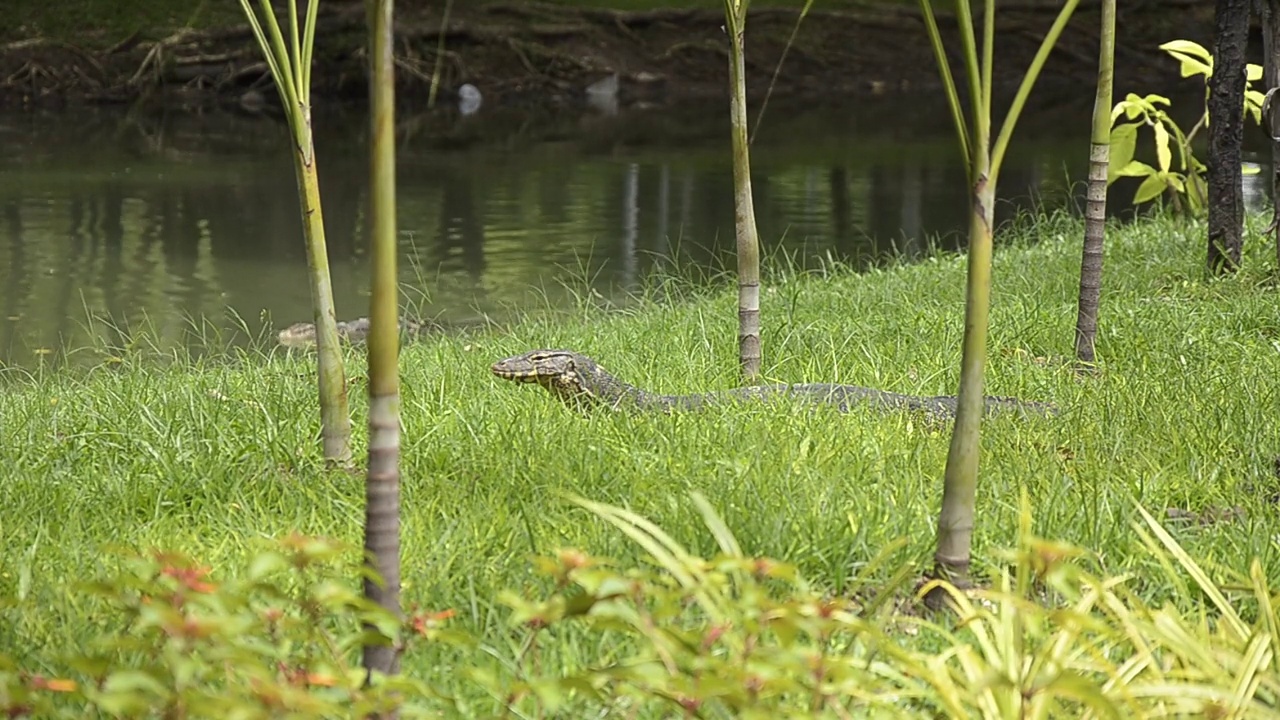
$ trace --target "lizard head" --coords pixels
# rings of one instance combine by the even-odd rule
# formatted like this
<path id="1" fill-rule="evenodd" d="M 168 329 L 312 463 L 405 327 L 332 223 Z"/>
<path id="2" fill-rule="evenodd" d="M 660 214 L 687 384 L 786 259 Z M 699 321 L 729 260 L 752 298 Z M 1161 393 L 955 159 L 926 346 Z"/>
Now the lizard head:
<path id="1" fill-rule="evenodd" d="M 534 350 L 498 361 L 490 367 L 495 376 L 516 382 L 539 384 L 566 402 L 579 403 L 596 397 L 590 382 L 604 371 L 593 361 L 584 355 L 569 350 Z"/>

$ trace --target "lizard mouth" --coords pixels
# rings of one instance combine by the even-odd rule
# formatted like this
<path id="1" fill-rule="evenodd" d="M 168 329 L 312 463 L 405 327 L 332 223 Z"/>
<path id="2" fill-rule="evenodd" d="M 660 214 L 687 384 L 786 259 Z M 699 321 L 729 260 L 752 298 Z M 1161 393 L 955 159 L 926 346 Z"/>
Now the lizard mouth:
<path id="1" fill-rule="evenodd" d="M 532 383 L 537 381 L 536 375 L 518 372 L 510 369 L 503 362 L 499 362 L 491 365 L 491 372 L 498 377 L 509 380 L 522 383 Z"/>

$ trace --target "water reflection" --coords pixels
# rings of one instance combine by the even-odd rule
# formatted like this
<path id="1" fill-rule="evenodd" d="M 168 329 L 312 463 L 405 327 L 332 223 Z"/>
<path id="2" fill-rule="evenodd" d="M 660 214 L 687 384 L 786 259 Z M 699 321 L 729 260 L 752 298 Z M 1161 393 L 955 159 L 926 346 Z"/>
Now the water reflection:
<path id="1" fill-rule="evenodd" d="M 242 320 L 253 333 L 310 318 L 310 301 L 287 132 L 274 121 L 232 115 L 150 117 L 87 114 L 0 117 L 0 161 L 10 170 L 0 177 L 0 363 L 32 365 L 65 348 L 120 341 L 111 325 L 86 323 L 87 312 L 127 325 L 147 318 L 163 344 L 192 343 L 191 318 L 207 318 L 210 327 L 231 330 Z M 606 296 L 634 290 L 658 264 L 698 272 L 733 265 L 733 199 L 723 107 L 686 115 L 650 113 L 576 119 L 528 130 L 534 120 L 492 111 L 404 119 L 402 123 L 398 195 L 402 282 L 428 315 L 461 323 L 511 307 L 555 307 L 565 292 L 560 283 L 587 283 Z M 937 235 L 943 247 L 957 247 L 966 223 L 965 182 L 944 112 L 904 118 L 891 99 L 817 113 L 793 114 L 775 106 L 753 149 L 755 202 L 765 254 L 783 250 L 810 266 L 829 256 L 863 266 L 891 252 L 917 258 Z M 336 301 L 342 319 L 367 314 L 368 279 L 364 120 L 354 113 L 321 118 L 318 142 L 323 199 Z M 1053 203 L 1068 200 L 1071 180 L 1083 177 L 1089 107 L 1028 118 L 1001 176 L 1001 218 L 1037 197 Z"/>

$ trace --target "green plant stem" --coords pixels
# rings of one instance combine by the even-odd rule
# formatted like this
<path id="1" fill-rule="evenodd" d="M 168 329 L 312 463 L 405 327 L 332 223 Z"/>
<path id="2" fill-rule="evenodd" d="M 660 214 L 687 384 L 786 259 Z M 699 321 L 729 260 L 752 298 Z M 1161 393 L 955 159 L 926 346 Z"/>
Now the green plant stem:
<path id="1" fill-rule="evenodd" d="M 975 153 L 971 174 L 977 178 L 970 226 L 964 333 L 956 418 L 944 473 L 944 489 L 937 529 L 937 546 L 935 554 L 935 574 L 960 588 L 972 585 L 969 573 L 972 534 L 975 523 L 975 506 L 980 447 L 980 430 L 986 351 L 993 238 L 991 218 L 994 205 L 994 186 L 986 180 L 989 170 L 985 139 L 980 134 L 975 140 Z"/>
<path id="2" fill-rule="evenodd" d="M 935 16 L 929 0 L 919 0 L 922 15 L 925 22 L 927 32 L 940 72 L 944 89 L 961 153 L 962 160 L 967 171 L 970 165 L 970 137 L 964 110 L 959 98 L 957 85 L 952 74 Z"/>
<path id="3" fill-rule="evenodd" d="M 991 181 L 993 185 L 997 182 L 1002 163 L 1017 122 L 1028 98 L 1054 46 L 1065 28 L 1078 4 L 1079 0 L 1066 0 L 1050 29 L 1043 39 L 1020 84 L 1004 120 L 991 152 Z"/>

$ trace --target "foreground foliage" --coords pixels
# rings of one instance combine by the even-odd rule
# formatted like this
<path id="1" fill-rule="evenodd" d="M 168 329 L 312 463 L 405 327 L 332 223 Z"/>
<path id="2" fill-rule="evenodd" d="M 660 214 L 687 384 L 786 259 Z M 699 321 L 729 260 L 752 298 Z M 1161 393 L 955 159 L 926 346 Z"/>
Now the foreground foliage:
<path id="1" fill-rule="evenodd" d="M 241 580 L 221 581 L 190 557 L 172 552 L 121 553 L 125 564 L 117 575 L 72 589 L 103 598 L 108 609 L 99 619 L 107 630 L 87 647 L 65 653 L 65 663 L 75 677 L 52 678 L 17 671 L 10 662 L 0 668 L 0 712 L 9 717 L 85 717 L 91 711 L 110 717 L 216 718 L 359 717 L 399 706 L 405 717 L 423 717 L 423 701 L 436 697 L 429 687 L 409 677 L 381 678 L 369 687 L 357 660 L 362 644 L 395 634 L 401 621 L 353 589 L 359 569 L 342 546 L 324 539 L 290 536 L 255 555 Z M 415 639 L 451 639 L 439 626 L 449 613 L 417 613 L 407 623 Z"/>
<path id="2" fill-rule="evenodd" d="M 836 596 L 809 585 L 791 564 L 745 555 L 733 534 L 701 495 L 693 498 L 720 549 L 711 559 L 699 558 L 649 520 L 620 508 L 578 499 L 577 503 L 622 531 L 646 551 L 647 565 L 630 568 L 568 548 L 534 563 L 551 584 L 549 593 L 504 592 L 510 624 L 520 632 L 518 660 L 497 673 L 482 669 L 485 650 L 445 625 L 453 611 L 412 613 L 406 623 L 414 639 L 461 649 L 451 670 L 486 689 L 506 713 L 524 717 L 583 717 L 586 713 L 638 717 L 844 718 L 858 716 L 1024 718 L 1069 717 L 1273 717 L 1280 712 L 1280 669 L 1274 661 L 1280 635 L 1276 596 L 1255 560 L 1233 601 L 1154 518 L 1142 510 L 1144 525 L 1134 527 L 1179 592 L 1175 602 L 1151 607 L 1133 591 L 1137 577 L 1097 577 L 1081 567 L 1087 551 L 1033 535 L 1030 508 L 1024 493 L 1018 544 L 990 589 L 964 591 L 934 580 L 950 597 L 955 615 L 921 616 L 892 601 L 898 584 Z M 361 620 L 391 635 L 399 619 L 356 594 L 335 543 L 293 535 L 252 559 L 246 581 L 219 583 L 189 558 L 167 553 L 128 556 L 126 572 L 90 588 L 111 601 L 115 613 L 93 650 L 67 653 L 68 676 L 51 678 L 16 671 L 11 661 L 0 664 L 0 711 L 9 717 L 81 717 L 94 712 L 109 716 L 183 718 L 360 717 L 400 704 L 406 718 L 466 711 L 413 676 L 383 678 L 369 687 L 351 664 L 364 639 Z M 539 648 L 575 631 L 600 641 L 570 669 L 541 663 Z"/>

